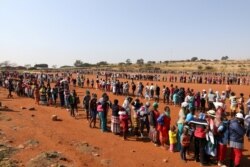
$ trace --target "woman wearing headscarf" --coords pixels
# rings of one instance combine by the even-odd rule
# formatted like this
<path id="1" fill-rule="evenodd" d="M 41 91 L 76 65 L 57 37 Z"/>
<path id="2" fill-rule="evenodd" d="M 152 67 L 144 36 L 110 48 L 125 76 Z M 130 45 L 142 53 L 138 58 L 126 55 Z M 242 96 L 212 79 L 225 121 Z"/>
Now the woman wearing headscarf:
<path id="1" fill-rule="evenodd" d="M 152 142 L 156 145 L 158 145 L 159 141 L 159 135 L 157 129 L 158 126 L 157 119 L 160 115 L 159 111 L 158 110 L 158 103 L 155 102 L 153 105 L 153 110 L 150 111 L 150 119 L 149 117 L 150 129 L 149 136 Z"/>
<path id="2" fill-rule="evenodd" d="M 166 144 L 168 143 L 168 139 L 169 139 L 168 133 L 170 129 L 170 124 L 171 120 L 170 113 L 170 109 L 167 105 L 164 109 L 164 112 L 158 117 L 157 122 L 158 124 L 157 129 L 159 132 L 159 138 L 161 145 L 165 150 L 166 148 Z"/>

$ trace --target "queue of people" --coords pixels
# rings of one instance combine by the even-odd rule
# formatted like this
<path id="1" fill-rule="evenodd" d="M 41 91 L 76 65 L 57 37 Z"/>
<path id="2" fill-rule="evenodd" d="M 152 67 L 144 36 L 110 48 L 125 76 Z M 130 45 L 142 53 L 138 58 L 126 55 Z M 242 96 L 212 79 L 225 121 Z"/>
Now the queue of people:
<path id="1" fill-rule="evenodd" d="M 211 88 L 207 92 L 205 89 L 200 92 L 192 89 L 179 88 L 172 84 L 168 87 L 164 85 L 162 89 L 164 110 L 159 111 L 160 99 L 160 90 L 159 86 L 152 84 L 146 84 L 145 89 L 142 82 L 138 82 L 137 87 L 133 80 L 131 84 L 137 88 L 137 95 L 133 97 L 129 96 L 129 88 L 122 86 L 120 90 L 116 85 L 120 85 L 119 80 L 111 81 L 110 88 L 106 89 L 106 84 L 102 85 L 107 81 L 98 79 L 98 85 L 100 82 L 102 86 L 97 85 L 97 89 L 101 88 L 103 92 L 102 96 L 98 98 L 97 94 L 86 91 L 82 101 L 83 107 L 86 113 L 86 119 L 89 120 L 89 127 L 94 128 L 99 127 L 103 133 L 110 131 L 116 135 L 121 135 L 125 141 L 131 136 L 135 137 L 139 140 L 145 140 L 150 139 L 155 146 L 159 146 L 172 152 L 180 152 L 180 157 L 185 163 L 188 159 L 193 151 L 195 161 L 203 165 L 213 162 L 220 166 L 226 166 L 226 150 L 230 147 L 230 166 L 239 166 L 241 161 L 245 134 L 250 140 L 250 98 L 245 102 L 243 92 L 238 98 L 233 91 L 214 92 Z M 21 96 L 23 91 L 25 96 L 33 98 L 37 104 L 56 105 L 58 96 L 60 106 L 67 109 L 72 117 L 78 116 L 78 108 L 80 104 L 80 100 L 75 90 L 70 90 L 70 78 L 59 78 L 52 89 L 50 82 L 45 82 L 41 79 L 34 78 L 27 81 L 21 79 L 14 81 L 10 76 L 5 83 L 5 87 L 9 90 L 9 97 L 13 97 L 12 90 Z M 178 120 L 172 120 L 170 108 L 168 105 L 180 106 Z M 111 101 L 106 91 L 111 90 L 116 95 L 126 95 L 124 101 L 120 102 L 116 99 Z M 227 114 L 228 108 L 225 101 L 229 99 L 230 103 L 230 114 Z M 97 123 L 97 118 L 100 123 L 98 127 Z M 110 118 L 111 124 L 107 125 Z M 72 86 L 76 86 L 75 81 Z M 112 113 L 108 114 L 111 109 Z"/>

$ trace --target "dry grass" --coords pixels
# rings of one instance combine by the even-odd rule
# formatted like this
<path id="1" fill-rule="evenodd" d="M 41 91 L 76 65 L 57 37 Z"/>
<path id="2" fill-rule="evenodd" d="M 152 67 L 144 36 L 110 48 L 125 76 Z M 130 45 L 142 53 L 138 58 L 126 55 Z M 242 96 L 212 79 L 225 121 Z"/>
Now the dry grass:
<path id="1" fill-rule="evenodd" d="M 209 61 L 203 62 L 205 61 L 189 62 L 185 61 L 179 62 L 170 61 L 167 63 L 158 63 L 149 65 L 145 64 L 140 66 L 135 64 L 128 66 L 125 65 L 119 69 L 131 69 L 129 70 L 135 69 L 133 70 L 140 69 L 148 69 L 148 70 L 156 68 L 162 70 L 181 71 L 195 71 L 222 72 L 242 72 L 246 73 L 250 72 L 250 60 L 245 60 L 239 61 L 241 60 L 234 61 L 230 60 L 232 61 Z M 114 65 L 111 68 L 115 69 L 120 68 Z"/>

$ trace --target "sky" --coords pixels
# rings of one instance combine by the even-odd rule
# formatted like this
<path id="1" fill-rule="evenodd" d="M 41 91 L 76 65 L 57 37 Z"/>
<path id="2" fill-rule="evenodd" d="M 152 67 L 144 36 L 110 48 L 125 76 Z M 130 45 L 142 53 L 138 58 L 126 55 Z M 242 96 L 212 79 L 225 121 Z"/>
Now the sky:
<path id="1" fill-rule="evenodd" d="M 124 62 L 129 58 L 134 64 L 138 58 L 147 61 L 184 60 L 194 57 L 201 59 L 221 59 L 222 56 L 227 56 L 231 59 L 250 59 L 250 0 L 0 0 L 0 62 L 7 61 L 20 65 L 46 63 L 50 66 L 55 65 L 59 67 L 63 65 L 73 65 L 76 60 L 81 60 L 85 63 L 95 63 L 101 61 L 106 61 L 109 63 L 115 63 Z"/>

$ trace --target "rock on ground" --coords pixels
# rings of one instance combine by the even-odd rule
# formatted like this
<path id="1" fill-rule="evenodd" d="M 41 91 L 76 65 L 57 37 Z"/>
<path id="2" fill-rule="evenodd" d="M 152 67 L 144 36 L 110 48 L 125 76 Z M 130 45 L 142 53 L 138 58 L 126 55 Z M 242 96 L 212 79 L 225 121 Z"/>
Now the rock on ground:
<path id="1" fill-rule="evenodd" d="M 112 163 L 112 161 L 108 159 L 103 159 L 100 161 L 101 165 L 106 166 L 110 166 Z"/>
<path id="2" fill-rule="evenodd" d="M 26 167 L 62 167 L 67 166 L 67 167 L 71 166 L 68 159 L 61 154 L 61 153 L 55 151 L 51 151 L 49 152 L 44 152 L 38 155 L 34 158 L 29 161 L 26 165 Z"/>
<path id="3" fill-rule="evenodd" d="M 52 121 L 57 121 L 58 120 L 58 116 L 56 115 L 52 115 L 51 117 Z"/>
<path id="4" fill-rule="evenodd" d="M 16 151 L 16 149 L 5 145 L 4 144 L 0 144 L 0 166 L 3 167 L 1 166 L 6 167 L 18 167 L 18 162 L 14 160 L 10 159 L 11 155 Z"/>

